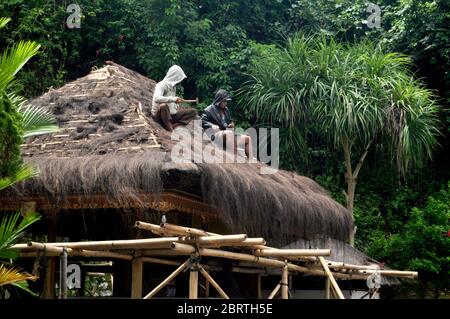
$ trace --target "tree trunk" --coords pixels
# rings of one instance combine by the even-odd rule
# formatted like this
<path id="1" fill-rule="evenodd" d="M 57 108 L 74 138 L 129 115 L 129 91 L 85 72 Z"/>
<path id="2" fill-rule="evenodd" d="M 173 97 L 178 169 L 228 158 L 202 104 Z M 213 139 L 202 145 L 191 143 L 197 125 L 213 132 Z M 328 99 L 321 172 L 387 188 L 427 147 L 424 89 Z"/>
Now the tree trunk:
<path id="1" fill-rule="evenodd" d="M 364 152 L 360 158 L 354 170 L 352 169 L 351 154 L 351 150 L 352 146 L 349 142 L 347 138 L 343 138 L 342 141 L 345 162 L 346 168 L 345 178 L 347 185 L 346 202 L 346 206 L 349 211 L 353 217 L 354 205 L 355 193 L 357 181 L 358 176 L 368 152 L 369 149 L 373 142 L 374 141 L 370 141 L 366 147 Z M 356 232 L 356 227 L 355 225 L 349 237 L 349 242 L 352 247 L 354 246 L 354 240 Z"/>

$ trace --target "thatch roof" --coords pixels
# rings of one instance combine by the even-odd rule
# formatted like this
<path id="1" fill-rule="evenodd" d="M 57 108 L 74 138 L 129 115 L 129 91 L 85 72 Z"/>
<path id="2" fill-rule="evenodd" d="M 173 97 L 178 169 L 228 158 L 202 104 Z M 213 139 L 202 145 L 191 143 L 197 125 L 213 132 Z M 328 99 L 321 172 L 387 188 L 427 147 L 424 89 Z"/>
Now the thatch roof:
<path id="1" fill-rule="evenodd" d="M 252 236 L 263 236 L 273 243 L 284 244 L 298 240 L 308 240 L 320 237 L 346 241 L 353 227 L 352 216 L 344 207 L 333 200 L 325 190 L 312 180 L 291 172 L 281 171 L 272 175 L 260 175 L 261 164 L 178 164 L 171 161 L 170 155 L 171 143 L 169 135 L 149 117 L 154 81 L 117 64 L 110 64 L 56 90 L 52 90 L 40 97 L 32 100 L 30 104 L 48 107 L 55 115 L 61 128 L 57 134 L 29 138 L 21 148 L 26 161 L 35 163 L 41 171 L 40 176 L 25 182 L 6 192 L 0 193 L 0 204 L 6 200 L 22 200 L 33 198 L 62 207 L 96 207 L 99 196 L 112 205 L 123 207 L 136 205 L 155 208 L 154 204 L 170 196 L 179 196 L 181 205 L 190 206 L 189 210 L 216 214 L 235 232 L 245 232 Z M 180 205 L 170 206 L 166 209 L 180 209 Z M 156 204 L 156 209 L 163 207 Z"/>

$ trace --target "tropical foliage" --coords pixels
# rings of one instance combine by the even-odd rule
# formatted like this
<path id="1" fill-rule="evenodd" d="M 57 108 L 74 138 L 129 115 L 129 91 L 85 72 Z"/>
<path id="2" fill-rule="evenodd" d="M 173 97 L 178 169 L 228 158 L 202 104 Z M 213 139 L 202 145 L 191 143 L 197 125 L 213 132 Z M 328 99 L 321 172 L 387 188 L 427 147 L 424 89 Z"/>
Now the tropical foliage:
<path id="1" fill-rule="evenodd" d="M 432 152 L 436 145 L 439 132 L 438 107 L 431 92 L 418 82 L 408 70 L 411 61 L 404 55 L 395 53 L 384 53 L 381 47 L 368 42 L 361 42 L 353 45 L 341 44 L 323 37 L 306 37 L 302 35 L 297 35 L 288 41 L 286 48 L 269 46 L 264 50 L 259 46 L 260 54 L 253 59 L 251 71 L 251 80 L 238 91 L 242 107 L 260 122 L 268 123 L 273 126 L 287 128 L 291 134 L 286 140 L 299 146 L 308 144 L 308 135 L 321 136 L 329 142 L 329 152 L 335 152 L 340 147 L 345 165 L 345 178 L 347 185 L 347 207 L 353 211 L 356 182 L 368 154 L 372 149 L 385 147 L 403 173 L 415 164 L 422 164 L 426 158 L 431 158 Z M 294 158 L 299 152 L 307 153 L 307 148 L 290 148 L 294 153 L 289 155 Z"/>
<path id="2" fill-rule="evenodd" d="M 0 138 L 0 190 L 4 189 L 19 181 L 35 176 L 38 172 L 34 167 L 23 164 L 20 154 L 20 145 L 25 137 L 56 131 L 55 119 L 44 109 L 26 105 L 25 100 L 14 92 L 15 76 L 19 71 L 38 51 L 40 45 L 31 41 L 21 41 L 13 45 L 0 55 L 0 125 L 1 129 Z M 34 280 L 37 278 L 14 267 L 11 262 L 18 255 L 9 248 L 16 243 L 28 227 L 40 219 L 39 215 L 35 213 L 29 214 L 22 218 L 20 213 L 3 214 L 0 225 L 0 282 L 1 296 L 6 296 L 6 287 L 11 285 L 25 290 L 31 293 L 28 289 L 27 280 Z M 10 19 L 0 18 L 0 28 L 4 28 Z"/>

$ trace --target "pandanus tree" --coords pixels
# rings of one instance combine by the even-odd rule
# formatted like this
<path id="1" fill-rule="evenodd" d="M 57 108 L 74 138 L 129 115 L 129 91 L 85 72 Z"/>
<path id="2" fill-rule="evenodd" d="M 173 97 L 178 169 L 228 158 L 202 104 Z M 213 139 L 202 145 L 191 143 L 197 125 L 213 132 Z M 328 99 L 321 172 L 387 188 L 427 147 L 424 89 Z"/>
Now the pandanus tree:
<path id="1" fill-rule="evenodd" d="M 20 148 L 24 138 L 35 135 L 53 132 L 57 130 L 53 116 L 45 109 L 27 105 L 24 99 L 14 91 L 15 76 L 26 63 L 30 59 L 37 54 L 39 47 L 37 43 L 30 41 L 20 41 L 10 47 L 0 54 L 0 190 L 7 188 L 17 182 L 38 175 L 38 170 L 30 165 L 24 164 L 21 159 Z M 12 285 L 27 290 L 27 284 L 26 280 L 35 279 L 36 277 L 20 270 L 13 266 L 11 261 L 17 257 L 17 253 L 8 249 L 18 241 L 28 227 L 41 218 L 36 213 L 28 214 L 22 218 L 20 213 L 9 214 L 3 213 L 0 220 L 0 296 L 4 295 L 5 287 Z M 8 23 L 10 19 L 0 18 L 0 30 Z"/>
<path id="2" fill-rule="evenodd" d="M 410 73 L 411 60 L 406 56 L 398 53 L 384 53 L 381 47 L 369 42 L 364 42 L 353 44 L 343 44 L 324 37 L 309 37 L 299 34 L 289 40 L 286 47 L 268 46 L 259 49 L 252 66 L 251 79 L 238 92 L 240 104 L 259 121 L 266 122 L 288 129 L 289 144 L 306 145 L 305 134 L 301 134 L 303 129 L 314 126 L 314 133 L 319 134 L 330 141 L 330 152 L 340 149 L 345 163 L 346 199 L 347 208 L 353 213 L 357 179 L 368 154 L 375 146 L 383 148 L 392 155 L 393 161 L 402 173 L 431 157 L 433 149 L 437 146 L 437 137 L 439 133 L 438 107 L 432 93 Z M 307 150 L 296 149 L 296 153 Z M 354 233 L 349 240 L 353 243 Z"/>

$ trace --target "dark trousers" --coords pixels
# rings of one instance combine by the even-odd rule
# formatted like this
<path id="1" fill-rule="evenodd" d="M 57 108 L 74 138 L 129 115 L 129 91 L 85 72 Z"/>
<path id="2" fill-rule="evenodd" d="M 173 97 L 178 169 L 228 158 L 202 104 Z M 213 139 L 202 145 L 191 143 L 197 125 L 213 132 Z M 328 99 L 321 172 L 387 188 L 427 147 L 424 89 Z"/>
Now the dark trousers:
<path id="1" fill-rule="evenodd" d="M 193 120 L 197 117 L 197 111 L 192 108 L 179 108 L 176 114 L 171 114 L 168 104 L 161 104 L 154 118 L 158 122 L 167 130 L 172 131 L 174 127 L 175 127 L 179 124 L 187 125 Z"/>

